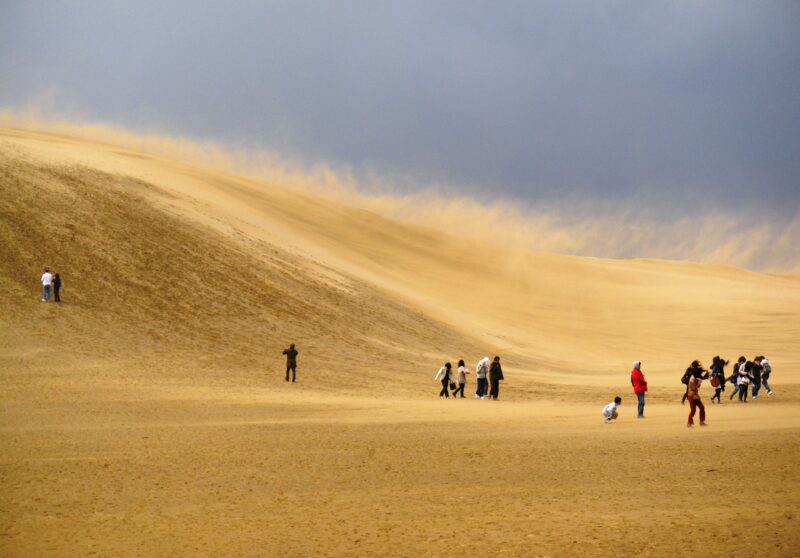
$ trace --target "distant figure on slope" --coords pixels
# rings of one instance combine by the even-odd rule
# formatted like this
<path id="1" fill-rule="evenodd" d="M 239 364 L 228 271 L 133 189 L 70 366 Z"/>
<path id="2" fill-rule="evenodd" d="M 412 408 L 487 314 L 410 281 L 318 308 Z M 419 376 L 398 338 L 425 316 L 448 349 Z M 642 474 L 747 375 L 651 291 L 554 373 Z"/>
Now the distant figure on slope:
<path id="1" fill-rule="evenodd" d="M 637 418 L 644 418 L 645 394 L 647 391 L 647 383 L 641 369 L 641 361 L 634 361 L 631 373 L 631 382 L 633 389 L 638 401 L 638 409 Z"/>
<path id="2" fill-rule="evenodd" d="M 476 374 L 477 390 L 475 394 L 476 398 L 483 399 L 487 393 L 487 377 L 489 370 L 490 359 L 486 355 L 476 366 Z"/>
<path id="3" fill-rule="evenodd" d="M 715 388 L 715 392 L 711 399 L 712 404 L 716 398 L 718 404 L 721 403 L 720 396 L 724 389 L 726 379 L 725 378 L 724 367 L 729 363 L 719 356 L 715 356 L 712 361 L 711 372 L 711 381 L 710 379 L 711 386 Z"/>
<path id="4" fill-rule="evenodd" d="M 42 302 L 49 302 L 50 298 L 51 286 L 53 279 L 52 275 L 46 267 L 43 274 L 41 278 L 42 290 Z"/>
<path id="5" fill-rule="evenodd" d="M 296 360 L 298 352 L 295 348 L 295 344 L 291 344 L 289 348 L 284 350 L 282 354 L 286 355 L 286 374 L 285 379 L 288 383 L 289 379 L 289 375 L 290 369 L 292 373 L 292 377 L 291 381 L 295 383 L 296 377 L 296 370 L 297 364 Z"/>
<path id="6" fill-rule="evenodd" d="M 453 392 L 453 398 L 460 392 L 460 397 L 464 399 L 464 391 L 466 383 L 466 376 L 468 373 L 465 367 L 465 360 L 459 360 L 458 364 L 457 375 L 457 382 L 458 386 Z"/>
<path id="7" fill-rule="evenodd" d="M 440 398 L 449 398 L 449 384 L 451 376 L 451 364 L 452 363 L 448 362 L 438 370 L 434 378 L 435 381 L 441 381 L 442 388 L 439 394 Z"/>
<path id="8" fill-rule="evenodd" d="M 734 385 L 732 392 L 729 398 L 731 401 L 739 392 L 740 387 L 739 380 L 739 373 L 741 368 L 745 366 L 746 360 L 745 356 L 740 356 L 737 363 L 735 364 L 732 373 L 732 375 L 726 380 Z"/>
<path id="9" fill-rule="evenodd" d="M 610 423 L 618 418 L 618 412 L 617 410 L 622 401 L 621 397 L 616 396 L 612 402 L 605 406 L 602 413 L 605 419 L 605 423 Z"/>
<path id="10" fill-rule="evenodd" d="M 495 356 L 490 368 L 489 376 L 490 382 L 490 398 L 496 401 L 499 396 L 499 382 L 504 379 L 504 377 L 500 363 L 500 356 Z"/>
<path id="11" fill-rule="evenodd" d="M 754 359 L 751 371 L 752 381 L 752 399 L 757 399 L 761 386 L 762 382 L 762 376 L 763 368 L 761 363 L 762 359 L 761 355 L 754 358 Z"/>
<path id="12" fill-rule="evenodd" d="M 773 392 L 770 387 L 768 381 L 772 371 L 770 362 L 768 360 L 765 356 L 762 356 L 761 364 L 763 369 L 761 378 L 762 380 L 762 384 L 767 392 L 767 396 L 772 396 Z"/>
<path id="13" fill-rule="evenodd" d="M 62 284 L 61 279 L 59 273 L 56 273 L 52 283 L 53 287 L 54 300 L 57 304 L 61 302 L 60 295 L 60 289 Z"/>
<path id="14" fill-rule="evenodd" d="M 688 418 L 687 427 L 692 427 L 694 424 L 693 418 L 698 407 L 700 410 L 700 426 L 706 426 L 705 417 L 705 408 L 699 394 L 699 389 L 704 378 L 702 375 L 702 369 L 698 367 L 690 379 L 688 386 L 688 397 L 690 405 L 690 412 Z M 709 377 L 706 373 L 705 378 Z"/>

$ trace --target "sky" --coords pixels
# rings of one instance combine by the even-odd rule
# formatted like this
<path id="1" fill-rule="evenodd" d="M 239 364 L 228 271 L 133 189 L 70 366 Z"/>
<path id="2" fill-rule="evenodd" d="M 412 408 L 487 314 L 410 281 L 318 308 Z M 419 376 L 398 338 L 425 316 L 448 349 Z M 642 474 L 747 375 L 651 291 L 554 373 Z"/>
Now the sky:
<path id="1" fill-rule="evenodd" d="M 252 1 L 0 1 L 0 107 L 15 110 L 38 108 L 60 116 L 121 125 L 130 129 L 220 141 L 237 148 L 265 148 L 297 161 L 348 169 L 366 185 L 374 175 L 400 192 L 434 187 L 481 200 L 508 199 L 527 204 L 562 204 L 605 208 L 640 206 L 654 218 L 700 215 L 708 211 L 757 212 L 788 224 L 800 214 L 800 2 L 768 1 L 641 2 L 637 1 L 514 2 Z"/>

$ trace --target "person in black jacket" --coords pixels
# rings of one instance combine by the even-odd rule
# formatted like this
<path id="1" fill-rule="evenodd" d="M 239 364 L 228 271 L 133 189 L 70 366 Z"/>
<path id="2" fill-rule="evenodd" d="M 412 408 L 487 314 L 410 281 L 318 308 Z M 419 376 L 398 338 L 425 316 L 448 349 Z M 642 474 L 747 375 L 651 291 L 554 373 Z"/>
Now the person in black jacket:
<path id="1" fill-rule="evenodd" d="M 762 381 L 762 376 L 763 368 L 761 363 L 762 361 L 762 356 L 758 356 L 754 359 L 752 368 L 751 373 L 753 377 L 752 386 L 752 397 L 753 399 L 757 398 L 761 387 Z"/>
<path id="2" fill-rule="evenodd" d="M 493 400 L 497 400 L 499 396 L 499 382 L 504 379 L 499 356 L 495 356 L 490 368 L 489 374 L 490 378 L 490 398 Z"/>
<path id="3" fill-rule="evenodd" d="M 712 404 L 716 398 L 717 403 L 721 403 L 721 392 L 724 391 L 725 382 L 724 367 L 729 363 L 717 355 L 713 359 L 713 363 L 711 367 L 711 383 L 715 388 L 715 392 L 711 399 Z"/>
<path id="4" fill-rule="evenodd" d="M 728 382 L 732 383 L 734 387 L 731 394 L 729 398 L 731 400 L 739 393 L 740 387 L 738 379 L 740 367 L 744 366 L 746 362 L 746 357 L 740 356 L 737 363 L 735 364 L 733 369 L 732 374 L 727 380 Z"/>
<path id="5" fill-rule="evenodd" d="M 284 350 L 282 354 L 286 355 L 287 360 L 286 365 L 286 374 L 285 379 L 288 383 L 289 379 L 289 373 L 291 369 L 292 375 L 292 382 L 295 382 L 296 378 L 296 370 L 297 364 L 296 360 L 298 352 L 295 348 L 295 344 L 291 344 L 289 348 Z"/>
<path id="6" fill-rule="evenodd" d="M 54 300 L 57 304 L 61 302 L 60 297 L 61 279 L 59 273 L 56 273 L 53 280 Z"/>

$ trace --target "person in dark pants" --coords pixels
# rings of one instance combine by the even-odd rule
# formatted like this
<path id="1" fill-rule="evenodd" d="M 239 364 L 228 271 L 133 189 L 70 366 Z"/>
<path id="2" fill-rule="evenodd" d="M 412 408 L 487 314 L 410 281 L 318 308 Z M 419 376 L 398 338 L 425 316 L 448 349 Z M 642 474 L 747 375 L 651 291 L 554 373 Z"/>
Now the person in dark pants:
<path id="1" fill-rule="evenodd" d="M 56 273 L 53 280 L 54 300 L 57 304 L 61 302 L 60 297 L 61 279 L 59 273 Z"/>
<path id="2" fill-rule="evenodd" d="M 729 363 L 719 356 L 715 356 L 713 359 L 713 363 L 711 367 L 711 385 L 715 388 L 715 392 L 711 399 L 712 403 L 716 400 L 719 405 L 721 402 L 721 392 L 724 391 L 725 379 L 724 367 Z"/>
<path id="3" fill-rule="evenodd" d="M 457 383 L 458 387 L 453 391 L 453 397 L 455 397 L 460 393 L 460 397 L 464 399 L 464 391 L 466 383 L 466 374 L 468 374 L 466 369 L 464 360 L 459 360 L 457 372 Z"/>
<path id="4" fill-rule="evenodd" d="M 637 418 L 644 418 L 645 394 L 647 391 L 647 383 L 641 369 L 641 361 L 634 361 L 632 364 L 633 367 L 631 373 L 631 383 L 638 402 Z"/>
<path id="5" fill-rule="evenodd" d="M 761 356 L 758 356 L 754 359 L 751 371 L 752 378 L 753 378 L 751 386 L 752 390 L 752 399 L 757 399 L 761 386 L 762 382 L 762 376 L 763 368 L 761 364 L 762 358 Z"/>
<path id="6" fill-rule="evenodd" d="M 439 398 L 449 398 L 449 384 L 451 376 L 451 363 L 447 362 L 444 366 L 442 366 L 436 374 L 434 378 L 435 381 L 440 380 L 442 385 L 442 388 L 439 394 Z"/>
<path id="7" fill-rule="evenodd" d="M 291 344 L 289 348 L 284 350 L 283 353 L 287 357 L 286 366 L 286 374 L 285 379 L 288 383 L 289 379 L 289 373 L 291 369 L 292 375 L 292 382 L 295 382 L 296 378 L 296 370 L 297 364 L 296 360 L 298 352 L 295 348 L 295 344 Z"/>
<path id="8" fill-rule="evenodd" d="M 499 356 L 495 356 L 490 368 L 489 376 L 490 382 L 490 398 L 493 400 L 497 400 L 499 396 L 499 382 L 504 379 Z"/>
<path id="9" fill-rule="evenodd" d="M 746 360 L 745 356 L 740 356 L 737 363 L 734 366 L 732 375 L 727 380 L 727 382 L 732 383 L 734 387 L 731 394 L 729 398 L 731 400 L 738 394 L 740 389 L 739 378 L 739 373 L 741 368 L 745 366 Z"/>
<path id="10" fill-rule="evenodd" d="M 487 373 L 488 375 L 490 361 L 488 356 L 481 359 L 476 366 L 476 376 L 477 390 L 475 394 L 475 398 L 483 399 L 487 394 Z"/>

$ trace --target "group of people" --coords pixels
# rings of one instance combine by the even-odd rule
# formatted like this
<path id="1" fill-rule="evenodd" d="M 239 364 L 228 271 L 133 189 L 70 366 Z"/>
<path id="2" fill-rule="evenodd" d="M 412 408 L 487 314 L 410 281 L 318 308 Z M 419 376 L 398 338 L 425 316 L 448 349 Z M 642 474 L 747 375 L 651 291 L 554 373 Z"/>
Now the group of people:
<path id="1" fill-rule="evenodd" d="M 487 355 L 478 362 L 475 369 L 477 388 L 474 396 L 479 399 L 486 399 L 497 400 L 499 396 L 499 384 L 504 378 L 499 356 L 495 356 L 491 362 Z M 451 390 L 454 398 L 460 394 L 461 399 L 465 397 L 464 392 L 466 384 L 466 378 L 469 373 L 466 368 L 464 359 L 458 361 L 458 368 L 454 378 L 451 362 L 446 362 L 436 373 L 433 381 L 440 381 L 442 386 L 439 397 L 443 399 L 449 399 Z"/>
<path id="2" fill-rule="evenodd" d="M 49 269 L 45 268 L 41 278 L 42 290 L 42 302 L 50 302 L 51 298 L 51 291 L 52 291 L 54 302 L 61 303 L 60 295 L 60 291 L 62 284 L 59 272 L 54 275 L 50 273 Z"/>
<path id="3" fill-rule="evenodd" d="M 761 355 L 750 361 L 743 355 L 739 358 L 730 377 L 725 377 L 725 366 L 730 363 L 719 356 L 713 357 L 710 370 L 705 370 L 698 360 L 693 361 L 682 376 L 681 381 L 687 387 L 680 403 L 689 401 L 690 409 L 686 427 L 693 427 L 695 414 L 699 410 L 699 426 L 706 426 L 705 408 L 699 393 L 699 390 L 703 380 L 709 380 L 715 391 L 711 399 L 712 405 L 716 399 L 717 404 L 721 404 L 721 394 L 725 389 L 726 383 L 734 385 L 733 391 L 728 399 L 732 400 L 738 393 L 739 402 L 747 402 L 748 392 L 750 392 L 753 399 L 758 398 L 762 385 L 768 396 L 772 396 L 773 392 L 769 384 L 769 378 L 772 371 L 771 364 L 765 356 Z M 644 418 L 645 394 L 647 390 L 647 383 L 641 370 L 641 361 L 634 361 L 631 373 L 631 384 L 638 401 L 638 409 L 637 418 Z M 604 407 L 603 414 L 606 424 L 618 419 L 618 408 L 623 400 L 618 395 L 613 401 Z"/>

